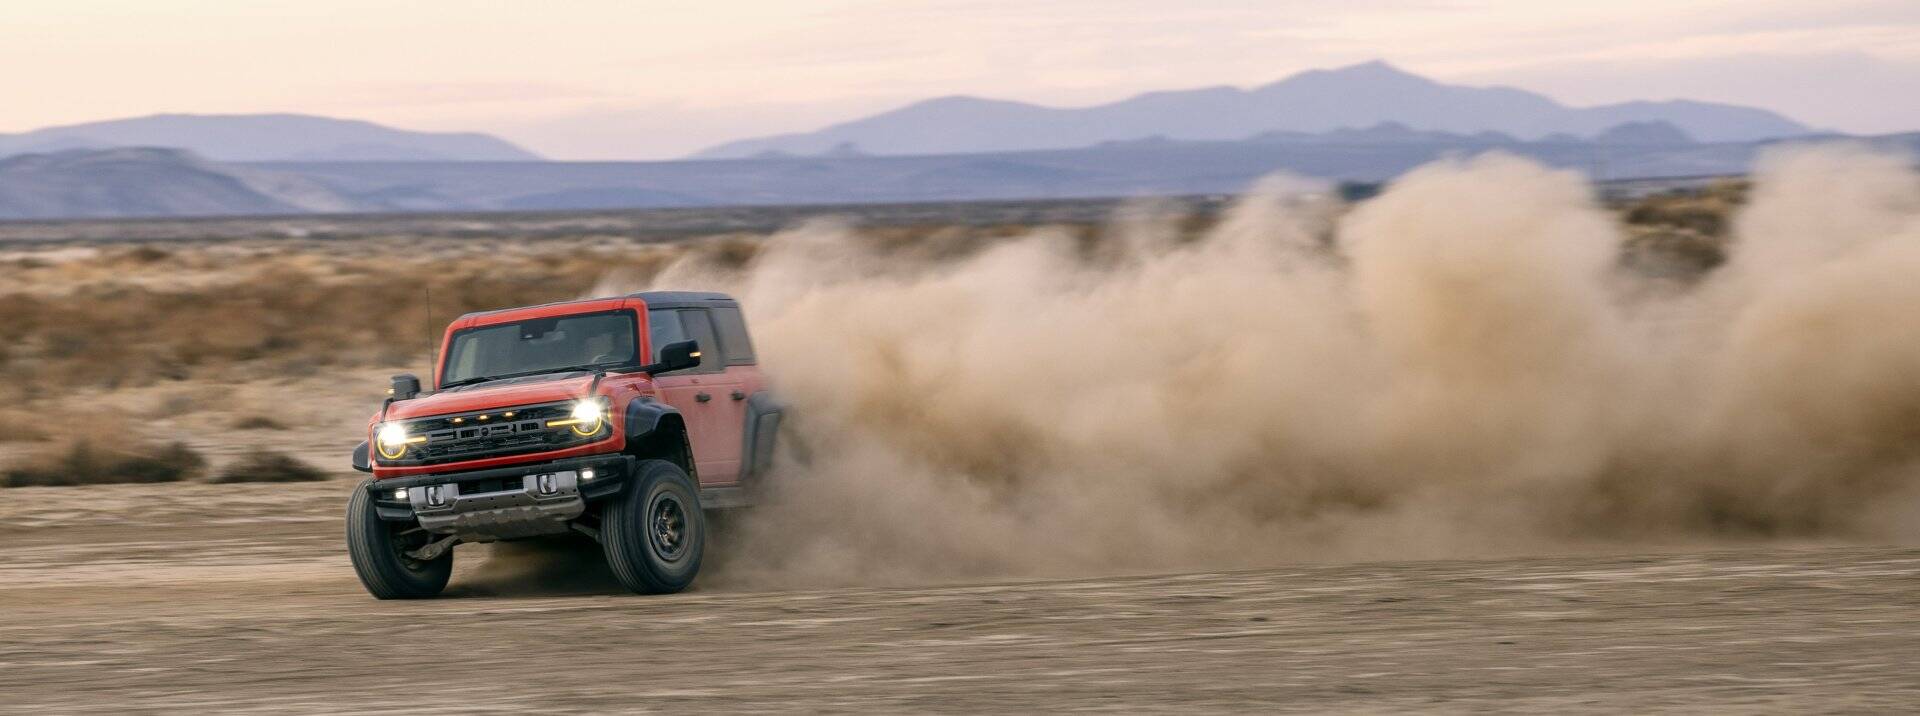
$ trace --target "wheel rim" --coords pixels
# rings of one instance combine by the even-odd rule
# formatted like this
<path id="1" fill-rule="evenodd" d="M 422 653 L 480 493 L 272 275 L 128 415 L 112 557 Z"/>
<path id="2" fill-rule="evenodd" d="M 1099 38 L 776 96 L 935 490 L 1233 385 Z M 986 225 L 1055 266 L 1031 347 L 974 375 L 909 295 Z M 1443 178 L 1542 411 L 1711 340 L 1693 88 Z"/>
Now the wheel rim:
<path id="1" fill-rule="evenodd" d="M 655 553 L 665 561 L 677 561 L 685 554 L 691 536 L 688 531 L 689 526 L 686 511 L 678 498 L 670 493 L 661 493 L 655 497 L 651 504 L 648 515 L 648 530 L 649 540 Z"/>

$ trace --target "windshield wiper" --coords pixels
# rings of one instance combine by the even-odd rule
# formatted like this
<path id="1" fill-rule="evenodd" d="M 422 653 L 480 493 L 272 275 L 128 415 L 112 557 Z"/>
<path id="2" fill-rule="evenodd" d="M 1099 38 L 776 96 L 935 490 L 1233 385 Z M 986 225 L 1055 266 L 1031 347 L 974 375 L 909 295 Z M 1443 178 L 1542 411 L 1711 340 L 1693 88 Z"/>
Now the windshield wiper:
<path id="1" fill-rule="evenodd" d="M 577 372 L 588 372 L 601 370 L 600 364 L 585 364 L 583 365 L 578 365 L 559 367 L 539 370 L 521 374 L 522 375 L 532 375 L 554 373 Z"/>
<path id="2" fill-rule="evenodd" d="M 500 379 L 507 376 L 479 376 L 445 383 L 440 386 L 441 391 L 457 387 L 476 384 Z"/>
<path id="3" fill-rule="evenodd" d="M 559 367 L 490 376 L 481 376 L 454 381 L 441 385 L 442 390 L 457 387 L 498 380 L 556 373 L 593 371 L 598 372 L 619 364 L 598 363 Z"/>

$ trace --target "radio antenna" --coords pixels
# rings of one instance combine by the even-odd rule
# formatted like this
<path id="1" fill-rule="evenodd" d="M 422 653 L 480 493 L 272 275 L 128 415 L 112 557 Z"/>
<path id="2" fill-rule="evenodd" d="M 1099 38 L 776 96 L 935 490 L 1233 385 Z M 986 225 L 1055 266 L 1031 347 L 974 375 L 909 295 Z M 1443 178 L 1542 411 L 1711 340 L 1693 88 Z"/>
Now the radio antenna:
<path id="1" fill-rule="evenodd" d="M 426 374 L 426 380 L 429 386 L 437 385 L 435 370 L 437 366 L 437 345 L 434 340 L 434 334 L 431 308 L 431 291 L 430 282 L 423 281 L 425 317 L 425 336 L 429 349 L 429 366 Z"/>

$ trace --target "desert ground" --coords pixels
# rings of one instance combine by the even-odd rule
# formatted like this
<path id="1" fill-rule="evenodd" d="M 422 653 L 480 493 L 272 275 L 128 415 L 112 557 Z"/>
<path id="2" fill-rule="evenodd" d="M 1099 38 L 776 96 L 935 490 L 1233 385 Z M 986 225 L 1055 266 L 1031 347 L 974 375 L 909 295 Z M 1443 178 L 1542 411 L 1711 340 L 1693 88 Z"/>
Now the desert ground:
<path id="1" fill-rule="evenodd" d="M 13 336 L 0 349 L 0 553 L 0 712 L 985 711 L 1908 711 L 1919 707 L 1920 554 L 1907 531 L 1877 529 L 1901 504 L 1911 452 L 1879 445 L 1835 469 L 1872 473 L 1832 494 L 1788 482 L 1759 500 L 1712 481 L 1674 483 L 1646 506 L 1614 492 L 1654 472 L 1614 475 L 1448 522 L 1367 522 L 1422 494 L 1366 479 L 1349 484 L 1260 484 L 1233 458 L 1269 448 L 1226 444 L 1216 469 L 1236 479 L 1258 520 L 1206 500 L 1192 509 L 1224 520 L 1200 528 L 1247 541 L 1161 545 L 1129 529 L 1078 544 L 1073 529 L 1110 530 L 1125 503 L 1091 505 L 1079 522 L 1025 522 L 1022 510 L 966 512 L 948 497 L 980 494 L 992 506 L 1037 471 L 1102 465 L 1093 439 L 1039 467 L 979 450 L 942 452 L 929 415 L 876 401 L 861 442 L 912 448 L 977 491 L 894 492 L 870 503 L 829 503 L 855 519 L 897 512 L 861 539 L 812 540 L 816 512 L 728 516 L 697 587 L 681 596 L 641 597 L 621 593 L 588 544 L 462 545 L 446 599 L 379 603 L 362 592 L 345 557 L 342 510 L 358 478 L 345 464 L 391 374 L 429 365 L 428 335 L 458 313 L 625 291 L 673 270 L 738 271 L 802 214 L 774 211 L 688 212 L 574 215 L 369 217 L 0 225 L 0 310 Z M 1088 265 L 1128 265 L 1109 251 L 1151 225 L 1176 246 L 1230 219 L 1217 198 L 1140 219 L 1108 221 L 1116 203 L 846 208 L 832 230 L 872 257 L 936 267 L 1034 230 L 1075 249 Z M 1648 294 L 1684 292 L 1727 260 L 1731 214 L 1748 200 L 1744 183 L 1724 182 L 1605 204 L 1621 243 L 1613 259 Z M 1390 530 L 1361 545 L 1352 533 L 1408 524 L 1447 527 L 1446 534 Z M 1911 445 L 1911 421 L 1868 436 Z M 742 554 L 770 541 L 803 545 L 790 554 Z M 1051 538 L 1062 542 L 987 548 L 969 543 Z M 1719 456 L 1687 454 L 1683 467 L 1712 470 Z M 1458 493 L 1529 492 L 1499 482 Z M 1174 485 L 1146 483 L 1143 494 L 1181 496 Z M 1598 496 L 1606 509 L 1565 507 Z M 1264 539 L 1288 548 L 1247 553 Z"/>
<path id="2" fill-rule="evenodd" d="M 1055 711 L 1068 709 L 1172 711 L 1690 711 L 1893 712 L 1920 704 L 1911 657 L 1920 651 L 1919 549 L 1775 546 L 1669 553 L 1292 566 L 1279 569 L 1045 581 L 986 581 L 935 586 L 764 591 L 717 580 L 667 598 L 628 596 L 589 559 L 529 550 L 495 559 L 484 545 L 459 547 L 454 590 L 438 602 L 375 602 L 362 592 L 345 560 L 339 509 L 350 480 L 290 485 L 118 485 L 89 488 L 21 488 L 0 506 L 0 679 L 1 711 L 25 713 L 174 711 L 421 712 Z"/>

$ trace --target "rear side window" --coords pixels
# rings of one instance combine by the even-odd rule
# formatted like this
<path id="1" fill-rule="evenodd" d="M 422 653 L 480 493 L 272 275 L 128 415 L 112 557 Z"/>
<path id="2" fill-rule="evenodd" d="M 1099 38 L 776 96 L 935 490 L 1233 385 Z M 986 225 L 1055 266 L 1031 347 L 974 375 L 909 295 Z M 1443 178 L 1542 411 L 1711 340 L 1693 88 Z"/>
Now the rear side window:
<path id="1" fill-rule="evenodd" d="M 740 309 L 732 306 L 722 306 L 711 310 L 720 337 L 726 365 L 750 365 L 756 362 L 753 350 Z"/>
<path id="2" fill-rule="evenodd" d="M 685 330 L 685 337 L 679 340 L 696 340 L 703 355 L 700 366 L 680 372 L 687 373 L 717 373 L 725 370 L 726 362 L 723 357 L 722 345 L 718 339 L 708 311 L 703 309 L 682 309 L 677 311 L 681 323 Z"/>

